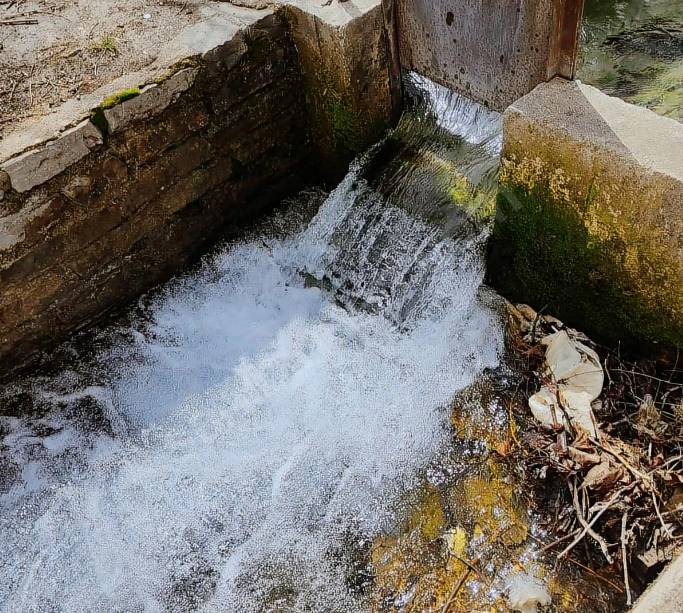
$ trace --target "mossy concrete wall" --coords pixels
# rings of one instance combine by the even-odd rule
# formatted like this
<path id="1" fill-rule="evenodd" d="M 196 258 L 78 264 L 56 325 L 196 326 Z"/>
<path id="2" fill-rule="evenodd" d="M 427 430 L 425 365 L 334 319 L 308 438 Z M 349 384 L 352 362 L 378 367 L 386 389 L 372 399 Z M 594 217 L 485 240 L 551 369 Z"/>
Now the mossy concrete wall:
<path id="1" fill-rule="evenodd" d="M 398 76 L 392 73 L 391 35 L 379 0 L 359 0 L 352 5 L 336 5 L 336 10 L 304 10 L 299 6 L 286 4 L 285 13 L 290 23 L 301 65 L 306 94 L 306 111 L 310 121 L 313 150 L 321 163 L 322 178 L 336 180 L 343 176 L 350 159 L 376 142 L 396 118 L 400 101 L 393 87 Z"/>
<path id="2" fill-rule="evenodd" d="M 683 125 L 607 96 L 592 87 L 557 79 L 541 86 L 512 105 L 504 114 L 504 145 L 501 176 L 501 190 L 489 266 L 490 282 L 511 298 L 546 309 L 598 338 L 611 342 L 623 341 L 638 347 L 655 342 L 669 346 L 683 346 Z"/>

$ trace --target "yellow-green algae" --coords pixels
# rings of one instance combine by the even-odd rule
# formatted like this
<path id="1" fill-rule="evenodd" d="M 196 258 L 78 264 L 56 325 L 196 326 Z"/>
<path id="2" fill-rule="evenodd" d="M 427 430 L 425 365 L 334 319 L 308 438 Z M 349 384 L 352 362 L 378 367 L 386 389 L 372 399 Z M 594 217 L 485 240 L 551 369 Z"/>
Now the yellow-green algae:
<path id="1" fill-rule="evenodd" d="M 117 92 L 107 97 L 100 103 L 99 108 L 105 110 L 110 109 L 125 101 L 140 95 L 141 91 L 139 87 L 130 87 Z"/>
<path id="2" fill-rule="evenodd" d="M 125 101 L 140 95 L 141 91 L 139 87 L 131 87 L 116 92 L 108 96 L 94 109 L 90 112 L 90 118 L 93 124 L 105 135 L 108 133 L 108 123 L 105 116 L 104 111 L 112 108 Z"/>
<path id="3" fill-rule="evenodd" d="M 675 243 L 661 214 L 676 197 L 676 183 L 662 175 L 643 182 L 642 172 L 624 172 L 623 167 L 611 172 L 610 162 L 575 149 L 579 146 L 561 141 L 549 145 L 540 158 L 508 151 L 502 163 L 498 209 L 489 265 L 489 273 L 492 283 L 512 299 L 547 308 L 561 318 L 580 327 L 597 338 L 611 342 L 624 341 L 636 346 L 644 341 L 675 346 L 683 345 L 683 271 Z M 536 142 L 526 144 L 525 151 L 541 151 Z M 674 226 L 681 220 L 672 219 Z"/>
<path id="4" fill-rule="evenodd" d="M 531 536 L 530 516 L 519 478 L 512 468 L 491 450 L 511 445 L 516 437 L 515 423 L 505 410 L 503 400 L 490 381 L 485 381 L 461 393 L 454 403 L 452 422 L 455 447 L 461 449 L 477 444 L 480 452 L 463 456 L 461 462 L 469 456 L 470 465 L 461 476 L 444 486 L 427 485 L 414 495 L 411 511 L 395 532 L 382 535 L 374 540 L 370 553 L 370 558 L 374 579 L 369 599 L 371 610 L 379 612 L 400 610 L 409 613 L 447 610 L 452 613 L 477 611 L 508 612 L 509 608 L 503 589 L 507 574 L 516 572 L 535 575 L 546 582 L 554 603 L 552 610 L 571 611 L 593 611 L 598 603 L 605 610 L 612 610 L 607 604 L 611 595 L 591 576 L 581 576 L 574 567 L 563 565 L 554 570 L 543 558 L 531 554 L 532 548 L 541 546 Z"/>

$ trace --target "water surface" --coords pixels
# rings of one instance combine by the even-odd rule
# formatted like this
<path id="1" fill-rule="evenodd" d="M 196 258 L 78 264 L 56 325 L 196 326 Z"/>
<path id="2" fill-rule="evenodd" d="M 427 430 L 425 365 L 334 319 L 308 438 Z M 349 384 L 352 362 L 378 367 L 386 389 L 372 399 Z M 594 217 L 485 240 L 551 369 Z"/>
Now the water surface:
<path id="1" fill-rule="evenodd" d="M 612 95 L 622 98 L 631 103 L 646 107 L 664 116 L 683 121 L 683 0 L 586 0 L 582 39 L 581 61 L 578 78 Z"/>
<path id="2" fill-rule="evenodd" d="M 222 247 L 198 268 L 143 299 L 130 317 L 64 347 L 56 374 L 36 374 L 3 389 L 0 503 L 0 604 L 5 612 L 200 611 L 356 611 L 369 607 L 354 557 L 405 514 L 406 496 L 450 447 L 450 406 L 454 395 L 500 364 L 503 346 L 501 318 L 483 292 L 484 250 L 500 134 L 499 117 L 415 78 L 420 111 L 406 116 L 398 132 L 359 161 L 308 224 L 295 206 L 239 242 Z M 305 210 L 315 194 L 299 203 Z"/>

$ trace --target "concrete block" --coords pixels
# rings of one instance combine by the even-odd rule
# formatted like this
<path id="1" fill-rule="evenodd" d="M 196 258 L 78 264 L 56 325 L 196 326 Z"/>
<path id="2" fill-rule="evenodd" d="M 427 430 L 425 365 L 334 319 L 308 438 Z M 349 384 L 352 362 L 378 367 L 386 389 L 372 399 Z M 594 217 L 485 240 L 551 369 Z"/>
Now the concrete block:
<path id="1" fill-rule="evenodd" d="M 501 111 L 514 101 L 557 74 L 568 77 L 573 76 L 583 0 L 528 0 L 523 2 L 468 0 L 395 0 L 397 4 L 400 56 L 402 65 L 493 109 Z"/>
<path id="2" fill-rule="evenodd" d="M 605 95 L 593 87 L 558 79 L 538 87 L 510 107 L 504 115 L 504 145 L 501 178 L 502 187 L 489 270 L 492 283 L 515 300 L 543 307 L 595 337 L 609 342 L 624 341 L 640 348 L 652 343 L 669 346 L 683 345 L 683 140 L 683 124 Z"/>
<path id="3" fill-rule="evenodd" d="M 352 3 L 332 6 L 327 9 L 302 9 L 292 6 L 286 8 L 301 65 L 314 146 L 324 174 L 331 178 L 338 178 L 346 168 L 350 159 L 377 141 L 395 117 L 394 75 L 391 64 L 390 39 L 385 27 L 384 15 L 380 0 L 356 0 Z"/>
<path id="4" fill-rule="evenodd" d="M 1 169 L 9 175 L 12 187 L 19 192 L 25 192 L 51 179 L 79 160 L 89 154 L 91 150 L 102 144 L 102 136 L 99 131 L 89 120 L 85 120 L 74 127 L 60 134 L 57 138 L 42 145 L 38 148 L 27 152 L 1 163 Z"/>
<path id="5" fill-rule="evenodd" d="M 678 555 L 667 567 L 640 598 L 631 610 L 631 613 L 680 613 L 683 609 L 683 555 Z"/>
<path id="6" fill-rule="evenodd" d="M 113 134 L 122 130 L 134 122 L 147 119 L 158 114 L 169 106 L 179 98 L 181 94 L 188 90 L 193 84 L 198 71 L 198 68 L 187 68 L 180 71 L 158 84 L 152 84 L 142 89 L 140 94 L 103 111 L 107 121 L 109 133 Z"/>

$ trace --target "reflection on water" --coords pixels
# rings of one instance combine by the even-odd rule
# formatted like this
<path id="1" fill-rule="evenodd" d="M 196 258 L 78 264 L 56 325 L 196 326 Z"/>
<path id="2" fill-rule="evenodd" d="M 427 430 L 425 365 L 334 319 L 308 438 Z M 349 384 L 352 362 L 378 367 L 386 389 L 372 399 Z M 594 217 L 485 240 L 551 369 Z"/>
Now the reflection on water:
<path id="1" fill-rule="evenodd" d="M 647 107 L 660 114 L 683 122 L 683 0 L 586 0 L 579 79 L 597 87 L 609 94 L 620 97 L 631 103 Z"/>

